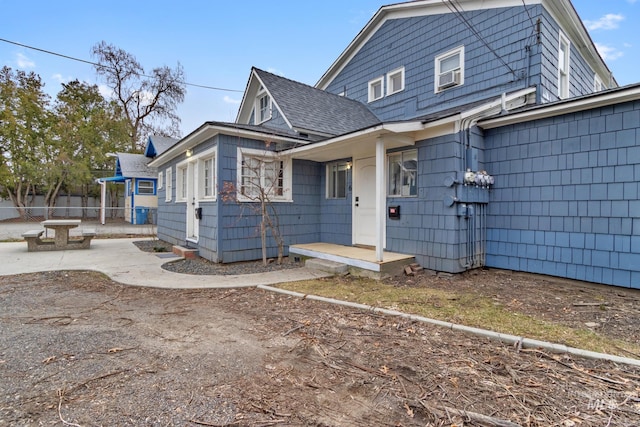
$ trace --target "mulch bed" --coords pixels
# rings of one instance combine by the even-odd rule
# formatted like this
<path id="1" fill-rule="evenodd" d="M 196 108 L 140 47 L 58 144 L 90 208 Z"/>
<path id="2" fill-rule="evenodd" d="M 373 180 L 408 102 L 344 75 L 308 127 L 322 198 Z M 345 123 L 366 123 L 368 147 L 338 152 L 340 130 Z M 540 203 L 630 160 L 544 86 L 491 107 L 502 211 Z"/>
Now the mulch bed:
<path id="1" fill-rule="evenodd" d="M 284 257 L 281 264 L 278 264 L 276 259 L 269 258 L 266 266 L 260 261 L 239 262 L 226 264 L 220 263 L 214 263 L 200 257 L 193 259 L 185 259 L 177 261 L 171 261 L 164 264 L 162 268 L 168 271 L 185 274 L 198 275 L 234 275 L 262 273 L 287 269 L 304 267 L 302 263 L 296 262 L 288 257 Z M 171 252 L 173 246 L 166 242 L 159 240 L 142 240 L 133 242 L 139 249 L 148 252 Z"/>

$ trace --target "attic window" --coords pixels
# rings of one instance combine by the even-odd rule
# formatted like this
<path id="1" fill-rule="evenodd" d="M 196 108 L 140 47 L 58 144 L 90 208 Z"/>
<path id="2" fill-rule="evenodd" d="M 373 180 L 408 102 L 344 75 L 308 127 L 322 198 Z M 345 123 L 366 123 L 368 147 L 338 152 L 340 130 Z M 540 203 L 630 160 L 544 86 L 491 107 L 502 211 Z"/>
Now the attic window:
<path id="1" fill-rule="evenodd" d="M 438 55 L 435 59 L 435 81 L 434 88 L 436 93 L 464 84 L 464 45 L 451 51 Z"/>
<path id="2" fill-rule="evenodd" d="M 266 121 L 270 119 L 272 115 L 271 102 L 269 95 L 262 88 L 256 99 L 255 111 L 256 113 L 255 124 L 259 124 Z"/>
<path id="3" fill-rule="evenodd" d="M 387 74 L 387 95 L 391 95 L 400 92 L 404 90 L 405 81 L 405 76 L 404 67 L 395 70 Z"/>
<path id="4" fill-rule="evenodd" d="M 382 98 L 384 93 L 383 87 L 384 85 L 384 77 L 382 76 L 372 80 L 368 82 L 368 102 L 372 102 L 378 100 Z"/>

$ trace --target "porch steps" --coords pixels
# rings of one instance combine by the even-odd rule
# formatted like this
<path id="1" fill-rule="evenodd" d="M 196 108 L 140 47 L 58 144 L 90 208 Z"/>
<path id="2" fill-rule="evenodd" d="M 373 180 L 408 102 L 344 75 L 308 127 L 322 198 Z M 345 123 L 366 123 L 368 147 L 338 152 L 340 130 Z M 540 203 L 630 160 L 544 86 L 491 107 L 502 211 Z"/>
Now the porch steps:
<path id="1" fill-rule="evenodd" d="M 177 255 L 186 259 L 194 259 L 198 257 L 198 250 L 196 249 L 187 248 L 182 246 L 174 245 L 172 248 L 172 252 L 176 255 Z"/>
<path id="2" fill-rule="evenodd" d="M 338 262 L 325 259 L 315 258 L 310 258 L 305 260 L 305 267 L 325 272 L 336 275 L 346 275 L 349 271 L 349 266 L 346 264 Z"/>

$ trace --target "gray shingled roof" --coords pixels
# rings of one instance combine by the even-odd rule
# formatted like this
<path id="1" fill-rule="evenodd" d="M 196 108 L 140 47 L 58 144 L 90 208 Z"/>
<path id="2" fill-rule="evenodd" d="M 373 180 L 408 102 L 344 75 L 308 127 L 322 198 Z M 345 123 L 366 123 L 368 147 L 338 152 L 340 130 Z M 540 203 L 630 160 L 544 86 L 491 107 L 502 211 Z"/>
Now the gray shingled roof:
<path id="1" fill-rule="evenodd" d="M 254 70 L 284 115 L 294 128 L 335 136 L 344 134 L 367 128 L 381 123 L 379 119 L 363 104 L 357 101 L 330 93 L 319 89 L 254 68 Z"/>
<path id="2" fill-rule="evenodd" d="M 149 158 L 141 154 L 117 153 L 118 157 L 118 167 L 115 175 L 120 175 L 126 178 L 158 178 L 155 169 L 148 167 L 147 164 L 150 160 Z"/>
<path id="3" fill-rule="evenodd" d="M 156 156 L 161 154 L 172 146 L 180 140 L 175 138 L 153 135 L 150 137 L 156 152 Z"/>

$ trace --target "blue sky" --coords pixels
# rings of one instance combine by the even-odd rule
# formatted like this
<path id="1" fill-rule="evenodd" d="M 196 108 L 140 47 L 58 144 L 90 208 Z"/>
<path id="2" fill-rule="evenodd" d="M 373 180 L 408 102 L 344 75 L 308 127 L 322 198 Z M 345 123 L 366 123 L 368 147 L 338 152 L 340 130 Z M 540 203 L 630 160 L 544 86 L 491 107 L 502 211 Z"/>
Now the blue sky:
<path id="1" fill-rule="evenodd" d="M 121 0 L 75 1 L 28 1 L 0 0 L 1 19 L 0 38 L 91 61 L 91 47 L 103 40 L 133 54 L 147 71 L 157 66 L 183 64 L 187 82 L 239 91 L 218 91 L 189 87 L 185 101 L 178 110 L 183 136 L 208 120 L 234 121 L 252 65 L 301 82 L 313 85 L 382 5 L 396 2 L 383 0 L 261 1 L 125 1 Z M 640 33 L 636 26 L 640 24 L 640 0 L 573 0 L 574 5 L 589 30 L 592 37 L 620 85 L 640 82 Z M 75 79 L 93 83 L 99 82 L 92 66 L 0 41 L 0 64 L 37 73 L 42 77 L 46 89 L 53 97 L 61 88 L 60 83 Z"/>

